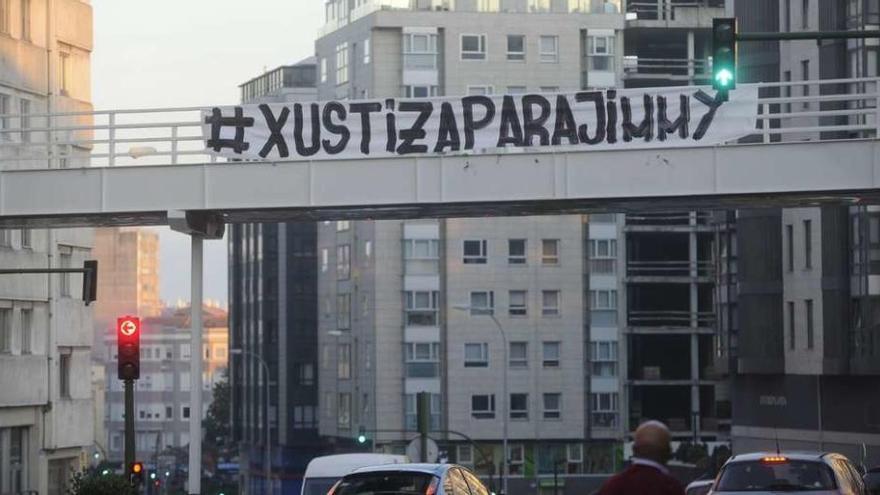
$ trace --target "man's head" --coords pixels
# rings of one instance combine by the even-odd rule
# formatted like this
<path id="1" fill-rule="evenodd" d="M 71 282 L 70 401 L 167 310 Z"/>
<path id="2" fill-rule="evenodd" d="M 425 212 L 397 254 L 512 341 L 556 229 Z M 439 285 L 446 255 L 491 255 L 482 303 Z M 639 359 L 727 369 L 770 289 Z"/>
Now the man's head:
<path id="1" fill-rule="evenodd" d="M 671 456 L 670 440 L 671 438 L 669 430 L 666 425 L 658 421 L 647 421 L 639 426 L 635 432 L 634 437 L 633 453 L 637 457 L 651 460 L 665 465 Z"/>

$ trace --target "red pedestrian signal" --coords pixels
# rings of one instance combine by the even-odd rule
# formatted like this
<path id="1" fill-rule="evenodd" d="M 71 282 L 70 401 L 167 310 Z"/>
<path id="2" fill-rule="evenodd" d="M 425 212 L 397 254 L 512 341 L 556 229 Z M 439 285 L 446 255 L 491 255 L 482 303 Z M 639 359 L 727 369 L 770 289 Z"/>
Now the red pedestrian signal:
<path id="1" fill-rule="evenodd" d="M 117 323 L 118 359 L 118 378 L 122 380 L 134 380 L 139 378 L 139 360 L 140 354 L 139 349 L 140 331 L 141 327 L 139 317 L 126 316 L 118 318 Z"/>

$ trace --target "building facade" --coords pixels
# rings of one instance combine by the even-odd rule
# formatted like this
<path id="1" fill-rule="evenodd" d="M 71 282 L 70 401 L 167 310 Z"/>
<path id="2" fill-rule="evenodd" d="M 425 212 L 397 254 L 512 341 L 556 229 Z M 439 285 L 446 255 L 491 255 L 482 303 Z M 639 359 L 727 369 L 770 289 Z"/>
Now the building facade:
<path id="1" fill-rule="evenodd" d="M 229 234 L 230 322 L 230 341 L 233 348 L 245 351 L 242 355 L 231 358 L 232 412 L 233 434 L 240 446 L 241 486 L 248 494 L 269 492 L 264 475 L 264 450 L 268 427 L 271 446 L 272 480 L 270 484 L 273 493 L 298 493 L 306 466 L 313 457 L 333 452 L 335 446 L 318 435 L 317 268 L 317 227 L 314 221 L 232 225 Z M 277 67 L 241 85 L 242 103 L 309 101 L 317 100 L 315 59 L 311 58 L 292 65 Z M 268 366 L 269 412 L 265 411 L 266 383 L 260 359 Z"/>
<path id="2" fill-rule="evenodd" d="M 53 495 L 64 494 L 71 474 L 88 462 L 96 443 L 93 426 L 94 406 L 90 374 L 93 323 L 91 313 L 80 300 L 81 274 L 3 276 L 0 280 L 0 391 L 0 493 L 38 492 Z M 85 149 L 60 145 L 46 146 L 50 132 L 29 129 L 46 128 L 46 112 L 91 111 L 90 56 L 92 48 L 92 10 L 88 1 L 71 0 L 0 1 L 0 129 L 0 154 L 7 168 L 63 167 L 85 162 L 89 151 Z M 0 231 L 0 265 L 8 267 L 37 268 L 76 268 L 89 258 L 93 237 L 91 229 L 25 229 Z"/>
<path id="3" fill-rule="evenodd" d="M 168 308 L 162 316 L 143 318 L 140 342 L 140 377 L 135 383 L 135 435 L 136 457 L 151 466 L 159 465 L 160 471 L 178 469 L 162 463 L 161 458 L 171 450 L 189 446 L 190 388 L 190 372 L 191 346 L 188 307 Z M 211 402 L 214 384 L 225 380 L 229 355 L 227 312 L 217 307 L 205 307 L 203 345 L 199 351 L 203 353 L 203 411 L 207 412 Z M 105 374 L 107 379 L 105 416 L 104 421 L 107 436 L 107 455 L 111 461 L 121 462 L 124 458 L 124 394 L 123 381 L 118 379 L 116 335 L 106 335 L 103 348 L 106 358 Z"/>

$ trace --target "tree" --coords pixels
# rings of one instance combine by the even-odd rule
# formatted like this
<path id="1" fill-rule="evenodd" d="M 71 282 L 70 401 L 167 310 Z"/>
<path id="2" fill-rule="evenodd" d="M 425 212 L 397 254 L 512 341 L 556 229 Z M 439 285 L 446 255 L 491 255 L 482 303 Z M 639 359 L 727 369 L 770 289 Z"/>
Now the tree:
<path id="1" fill-rule="evenodd" d="M 231 425 L 230 421 L 231 395 L 231 389 L 225 372 L 223 378 L 214 385 L 212 401 L 208 409 L 205 421 L 205 443 L 207 448 L 222 449 L 227 446 L 231 445 Z"/>
<path id="2" fill-rule="evenodd" d="M 81 472 L 74 474 L 71 480 L 71 485 L 67 492 L 71 495 L 137 495 L 136 491 L 123 476 L 110 473 L 104 474 L 95 471 L 91 472 Z"/>

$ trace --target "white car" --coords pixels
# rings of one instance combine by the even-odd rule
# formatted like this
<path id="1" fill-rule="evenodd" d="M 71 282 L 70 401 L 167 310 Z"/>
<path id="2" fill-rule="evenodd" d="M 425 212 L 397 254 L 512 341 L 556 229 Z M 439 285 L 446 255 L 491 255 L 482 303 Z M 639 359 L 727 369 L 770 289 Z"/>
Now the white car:
<path id="1" fill-rule="evenodd" d="M 710 493 L 714 495 L 764 495 L 797 492 L 808 492 L 812 495 L 862 495 L 866 494 L 864 484 L 858 471 L 845 456 L 833 453 L 806 452 L 764 453 L 738 455 L 730 458 L 723 467 Z"/>
<path id="2" fill-rule="evenodd" d="M 698 480 L 694 481 L 687 485 L 685 492 L 686 495 L 705 495 L 709 493 L 714 482 L 714 479 L 710 479 L 706 480 Z"/>

